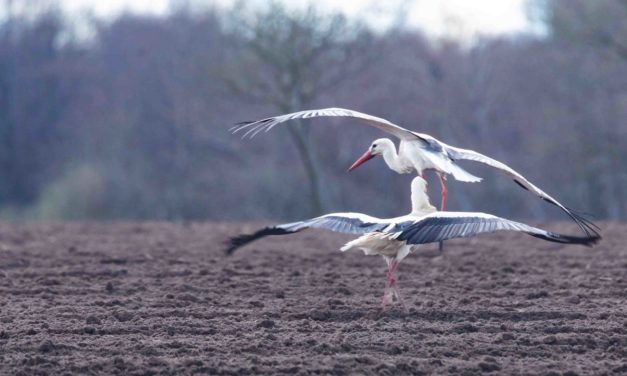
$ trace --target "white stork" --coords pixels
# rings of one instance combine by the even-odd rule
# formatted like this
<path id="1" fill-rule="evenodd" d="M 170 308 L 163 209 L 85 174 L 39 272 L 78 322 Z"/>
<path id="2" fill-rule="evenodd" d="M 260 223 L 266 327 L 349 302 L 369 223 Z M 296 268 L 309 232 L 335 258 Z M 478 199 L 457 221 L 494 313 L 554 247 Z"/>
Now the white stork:
<path id="1" fill-rule="evenodd" d="M 479 153 L 471 150 L 454 147 L 446 144 L 429 135 L 410 131 L 381 118 L 351 110 L 339 108 L 326 108 L 328 109 L 309 110 L 287 114 L 255 121 L 240 123 L 231 129 L 233 133 L 244 131 L 243 137 L 252 137 L 261 132 L 270 130 L 279 124 L 294 119 L 304 119 L 318 117 L 346 117 L 353 118 L 397 137 L 401 141 L 397 152 L 395 145 L 390 139 L 384 138 L 375 140 L 368 149 L 348 170 L 351 171 L 368 160 L 381 155 L 389 168 L 400 174 L 415 172 L 422 177 L 424 170 L 434 170 L 439 176 L 442 188 L 441 211 L 445 209 L 447 194 L 445 179 L 447 175 L 452 175 L 456 180 L 466 182 L 478 182 L 482 179 L 469 173 L 456 163 L 460 160 L 468 160 L 482 163 L 496 169 L 512 178 L 520 187 L 531 192 L 542 199 L 558 207 L 569 215 L 578 225 L 586 235 L 598 235 L 597 226 L 579 214 L 561 204 L 555 199 L 534 185 L 520 174 L 505 164 Z"/>
<path id="2" fill-rule="evenodd" d="M 430 204 L 426 191 L 426 181 L 420 177 L 415 177 L 411 184 L 411 192 L 412 210 L 410 214 L 396 218 L 382 219 L 358 213 L 332 213 L 311 219 L 263 228 L 254 233 L 231 238 L 226 253 L 231 254 L 237 249 L 260 238 L 271 235 L 287 235 L 311 228 L 325 229 L 341 233 L 362 234 L 362 236 L 344 245 L 340 251 L 361 250 L 367 255 L 382 255 L 388 265 L 387 280 L 383 298 L 381 303 L 382 309 L 395 298 L 405 307 L 400 295 L 394 275 L 399 264 L 408 254 L 416 249 L 417 245 L 443 241 L 449 239 L 474 236 L 478 234 L 505 230 L 523 232 L 535 237 L 549 241 L 566 244 L 580 244 L 590 246 L 601 238 L 597 235 L 589 235 L 584 237 L 568 236 L 547 231 L 521 223 L 478 212 L 439 212 Z"/>

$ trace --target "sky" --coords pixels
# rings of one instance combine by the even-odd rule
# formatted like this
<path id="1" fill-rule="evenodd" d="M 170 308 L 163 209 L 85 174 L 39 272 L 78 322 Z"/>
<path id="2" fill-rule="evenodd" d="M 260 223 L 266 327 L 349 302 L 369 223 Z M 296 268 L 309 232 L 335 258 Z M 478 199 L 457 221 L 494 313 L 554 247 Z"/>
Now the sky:
<path id="1" fill-rule="evenodd" d="M 326 9 L 341 11 L 350 16 L 355 16 L 366 20 L 376 28 L 384 28 L 400 18 L 406 25 L 419 28 L 434 36 L 445 36 L 463 39 L 471 39 L 480 35 L 492 35 L 506 33 L 513 33 L 532 30 L 525 14 L 525 0 L 390 0 L 386 1 L 362 0 L 317 0 L 315 3 Z M 86 10 L 98 16 L 109 17 L 124 11 L 141 13 L 162 14 L 167 12 L 171 5 L 183 2 L 210 4 L 229 7 L 236 0 L 81 0 L 61 0 L 66 10 L 73 14 L 79 15 Z M 298 8 L 310 2 L 299 0 L 282 0 L 287 6 Z M 249 0 L 245 3 L 255 6 L 264 5 L 264 0 Z"/>

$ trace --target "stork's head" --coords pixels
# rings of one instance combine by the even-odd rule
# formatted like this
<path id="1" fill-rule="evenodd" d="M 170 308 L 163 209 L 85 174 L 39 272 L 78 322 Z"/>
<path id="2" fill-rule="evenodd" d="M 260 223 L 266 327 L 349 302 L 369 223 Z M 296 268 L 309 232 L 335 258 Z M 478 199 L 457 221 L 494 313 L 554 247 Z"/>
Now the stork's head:
<path id="1" fill-rule="evenodd" d="M 356 161 L 352 164 L 348 171 L 352 171 L 358 167 L 362 164 L 378 155 L 382 155 L 387 152 L 395 150 L 395 145 L 390 139 L 384 138 L 373 141 L 367 151 Z"/>

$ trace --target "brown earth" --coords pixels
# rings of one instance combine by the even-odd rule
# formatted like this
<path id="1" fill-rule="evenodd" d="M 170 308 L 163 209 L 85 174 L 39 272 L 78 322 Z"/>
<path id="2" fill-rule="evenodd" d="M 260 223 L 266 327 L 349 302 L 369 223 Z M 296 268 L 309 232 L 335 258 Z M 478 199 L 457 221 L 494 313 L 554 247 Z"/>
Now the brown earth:
<path id="1" fill-rule="evenodd" d="M 449 241 L 444 256 L 436 257 L 435 245 L 426 246 L 424 252 L 411 255 L 400 265 L 398 281 L 411 311 L 407 315 L 396 307 L 379 316 L 377 310 L 385 279 L 385 264 L 381 258 L 335 252 L 349 237 L 318 231 L 259 241 L 226 258 L 220 246 L 227 236 L 256 228 L 249 224 L 179 224 L 151 223 L 79 224 L 0 224 L 0 374 L 30 375 L 41 374 L 299 374 L 539 374 L 544 375 L 627 374 L 627 224 L 603 223 L 604 240 L 595 248 L 561 246 L 519 234 L 503 233 Z M 551 230 L 575 231 L 573 225 L 549 224 Z"/>

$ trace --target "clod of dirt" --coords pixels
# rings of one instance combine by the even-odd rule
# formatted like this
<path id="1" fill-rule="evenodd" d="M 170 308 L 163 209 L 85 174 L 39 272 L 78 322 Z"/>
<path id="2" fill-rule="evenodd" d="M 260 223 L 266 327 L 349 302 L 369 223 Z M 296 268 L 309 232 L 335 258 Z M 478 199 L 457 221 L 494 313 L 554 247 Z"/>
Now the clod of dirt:
<path id="1" fill-rule="evenodd" d="M 576 376 L 580 375 L 576 372 L 571 370 L 572 371 L 567 371 L 563 373 L 562 372 L 562 376 Z"/>
<path id="2" fill-rule="evenodd" d="M 47 353 L 53 351 L 56 347 L 52 341 L 50 340 L 44 340 L 46 341 L 42 342 L 38 348 L 38 351 L 43 353 Z"/>
<path id="3" fill-rule="evenodd" d="M 353 292 L 349 289 L 345 287 L 340 287 L 336 289 L 337 292 L 345 296 L 349 296 L 353 295 Z"/>
<path id="4" fill-rule="evenodd" d="M 394 345 L 389 347 L 386 349 L 387 354 L 392 355 L 398 355 L 402 353 L 404 351 L 398 346 Z"/>
<path id="5" fill-rule="evenodd" d="M 471 333 L 478 332 L 479 330 L 477 327 L 471 324 L 463 324 L 454 328 L 454 331 L 458 333 Z"/>
<path id="6" fill-rule="evenodd" d="M 556 337 L 551 335 L 552 336 L 547 336 L 543 338 L 542 342 L 546 344 L 553 344 L 557 343 L 557 339 Z"/>
<path id="7" fill-rule="evenodd" d="M 127 311 L 117 311 L 113 313 L 113 315 L 117 320 L 121 322 L 125 322 L 131 320 L 134 316 L 133 314 Z"/>
<path id="8" fill-rule="evenodd" d="M 579 304 L 581 302 L 581 298 L 580 300 L 579 296 L 575 295 L 576 296 L 572 296 L 566 299 L 567 303 L 574 304 Z"/>
<path id="9" fill-rule="evenodd" d="M 309 317 L 314 320 L 319 321 L 324 321 L 328 320 L 331 316 L 330 312 L 326 310 L 313 310 L 309 313 Z"/>
<path id="10" fill-rule="evenodd" d="M 480 362 L 478 365 L 480 369 L 484 372 L 492 372 L 500 370 L 501 368 L 498 364 L 490 362 Z"/>
<path id="11" fill-rule="evenodd" d="M 101 324 L 101 320 L 97 317 L 93 315 L 90 315 L 85 318 L 86 324 L 96 325 L 100 325 Z"/>
<path id="12" fill-rule="evenodd" d="M 61 284 L 61 282 L 59 280 L 55 279 L 45 279 L 41 281 L 41 284 L 45 286 L 56 286 Z"/>
<path id="13" fill-rule="evenodd" d="M 260 301 L 253 301 L 248 304 L 252 307 L 258 308 L 262 308 L 264 307 L 264 303 Z"/>
<path id="14" fill-rule="evenodd" d="M 106 259 L 99 260 L 101 264 L 109 264 L 122 265 L 127 264 L 128 260 L 129 259 L 123 258 L 106 258 Z"/>
<path id="15" fill-rule="evenodd" d="M 197 297 L 191 294 L 187 293 L 183 294 L 182 294 L 177 297 L 180 300 L 185 301 L 198 302 L 199 300 Z"/>
<path id="16" fill-rule="evenodd" d="M 110 293 L 114 291 L 114 286 L 112 282 L 107 282 L 106 287 L 105 285 L 105 290 Z"/>
<path id="17" fill-rule="evenodd" d="M 530 300 L 544 298 L 548 297 L 549 295 L 547 291 L 540 291 L 536 292 L 530 293 L 526 295 L 526 298 Z"/>
<path id="18" fill-rule="evenodd" d="M 119 357 L 115 357 L 113 361 L 114 367 L 119 368 L 117 369 L 122 369 L 126 368 L 126 367 L 125 363 L 123 359 Z"/>
<path id="19" fill-rule="evenodd" d="M 268 319 L 264 319 L 257 324 L 257 327 L 266 328 L 273 328 L 275 325 L 275 321 Z"/>
<path id="20" fill-rule="evenodd" d="M 515 335 L 511 333 L 503 333 L 501 336 L 501 340 L 507 341 L 516 339 L 515 338 Z"/>

